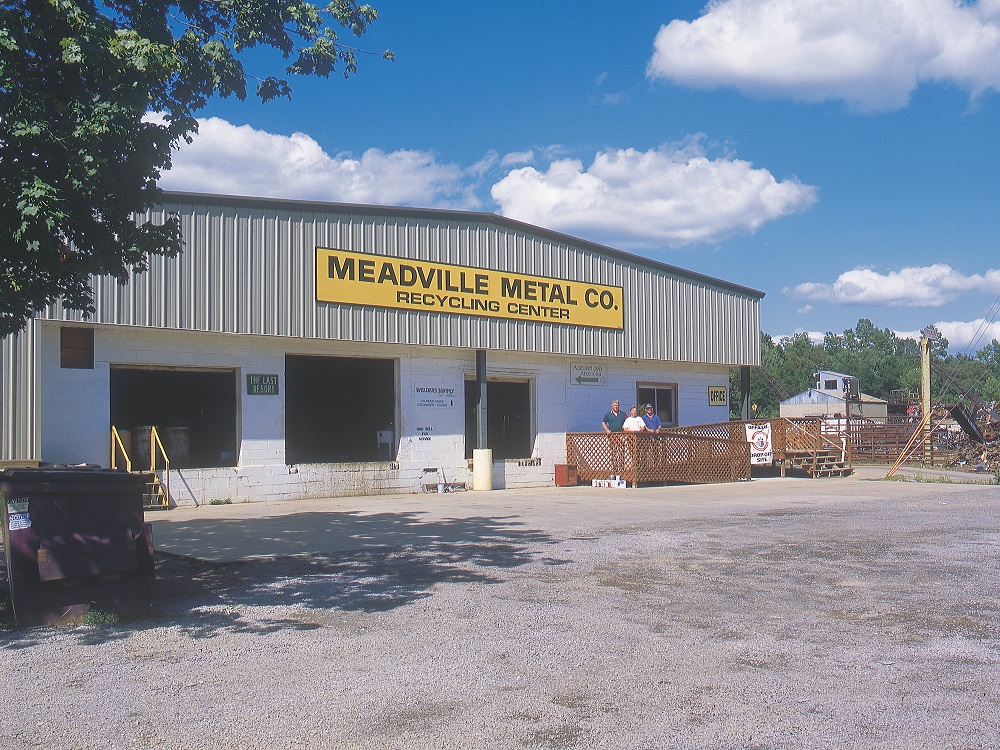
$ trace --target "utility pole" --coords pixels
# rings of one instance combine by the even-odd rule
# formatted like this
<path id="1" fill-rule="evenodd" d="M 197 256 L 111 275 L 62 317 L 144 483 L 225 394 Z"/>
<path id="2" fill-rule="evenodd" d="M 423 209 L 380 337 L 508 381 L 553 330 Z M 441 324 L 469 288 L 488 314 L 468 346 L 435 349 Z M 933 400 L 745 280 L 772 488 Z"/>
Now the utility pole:
<path id="1" fill-rule="evenodd" d="M 920 342 L 921 376 L 921 406 L 923 421 L 923 462 L 925 466 L 931 465 L 933 458 L 931 440 L 931 372 L 930 361 L 932 340 L 937 338 L 935 332 L 924 328 Z"/>

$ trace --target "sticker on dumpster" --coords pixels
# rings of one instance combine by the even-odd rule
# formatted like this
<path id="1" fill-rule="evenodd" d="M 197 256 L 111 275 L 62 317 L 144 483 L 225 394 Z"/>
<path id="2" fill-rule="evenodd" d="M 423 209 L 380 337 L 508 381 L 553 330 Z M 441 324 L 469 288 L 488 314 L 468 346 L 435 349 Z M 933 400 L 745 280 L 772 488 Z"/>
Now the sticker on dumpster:
<path id="1" fill-rule="evenodd" d="M 16 513 L 8 515 L 9 529 L 11 531 L 15 531 L 31 527 L 31 519 L 29 513 Z"/>
<path id="2" fill-rule="evenodd" d="M 23 513 L 28 513 L 28 498 L 13 498 L 7 500 L 7 510 L 8 514 Z"/>

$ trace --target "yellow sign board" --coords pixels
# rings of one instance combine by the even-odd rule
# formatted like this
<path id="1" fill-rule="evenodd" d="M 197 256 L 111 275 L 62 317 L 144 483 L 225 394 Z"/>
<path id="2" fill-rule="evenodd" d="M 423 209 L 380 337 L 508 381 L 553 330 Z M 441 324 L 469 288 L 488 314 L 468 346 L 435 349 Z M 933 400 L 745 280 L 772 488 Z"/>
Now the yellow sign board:
<path id="1" fill-rule="evenodd" d="M 317 301 L 392 308 L 428 312 L 438 312 L 618 329 L 624 329 L 623 288 L 619 287 L 469 267 L 324 248 L 316 248 L 316 297 Z"/>
<path id="2" fill-rule="evenodd" d="M 709 405 L 724 406 L 728 406 L 728 388 L 719 386 L 708 386 Z"/>

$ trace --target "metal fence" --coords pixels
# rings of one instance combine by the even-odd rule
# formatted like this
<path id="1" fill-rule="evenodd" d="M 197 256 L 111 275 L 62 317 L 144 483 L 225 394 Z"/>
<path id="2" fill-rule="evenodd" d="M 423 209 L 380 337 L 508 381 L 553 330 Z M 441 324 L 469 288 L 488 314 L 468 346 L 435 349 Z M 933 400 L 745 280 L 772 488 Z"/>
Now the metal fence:
<path id="1" fill-rule="evenodd" d="M 852 420 L 849 429 L 851 449 L 856 461 L 864 463 L 894 463 L 900 456 L 919 423 L 913 421 L 884 423 Z M 955 447 L 950 442 L 955 439 L 951 432 L 942 432 L 931 440 L 930 458 L 932 464 L 946 464 Z M 924 462 L 924 451 L 922 447 L 913 451 L 908 460 L 914 462 Z"/>

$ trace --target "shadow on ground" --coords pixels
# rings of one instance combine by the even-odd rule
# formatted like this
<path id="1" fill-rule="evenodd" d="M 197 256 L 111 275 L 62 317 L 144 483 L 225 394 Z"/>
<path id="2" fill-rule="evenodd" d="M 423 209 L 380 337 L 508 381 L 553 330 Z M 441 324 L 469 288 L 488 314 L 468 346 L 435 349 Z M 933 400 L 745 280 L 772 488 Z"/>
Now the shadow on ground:
<path id="1" fill-rule="evenodd" d="M 310 629 L 324 626 L 325 613 L 371 613 L 391 610 L 430 596 L 437 585 L 453 583 L 488 584 L 503 581 L 502 571 L 535 561 L 558 566 L 565 561 L 545 557 L 536 548 L 555 541 L 551 536 L 508 518 L 477 517 L 422 521 L 419 513 L 310 512 L 263 519 L 222 519 L 187 521 L 170 533 L 187 535 L 186 547 L 211 553 L 232 545 L 236 539 L 249 536 L 259 554 L 269 556 L 232 562 L 216 562 L 156 550 L 156 577 L 152 585 L 152 613 L 149 619 L 134 623 L 80 628 L 79 635 L 84 641 L 102 642 L 126 637 L 130 630 L 177 625 L 192 637 L 205 638 L 222 631 L 263 633 L 289 628 Z M 294 607 L 293 615 L 278 618 L 244 617 L 249 608 Z M 7 628 L 13 627 L 5 574 L 0 584 L 0 613 Z M 38 640 L 21 630 L 22 637 L 11 639 L 0 636 L 0 646 L 26 648 Z M 329 547 L 352 545 L 356 548 L 318 552 L 310 547 L 323 546 L 323 533 L 334 535 Z"/>

